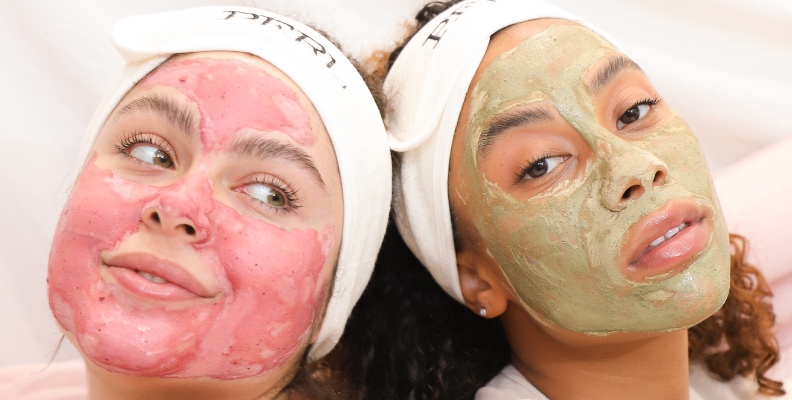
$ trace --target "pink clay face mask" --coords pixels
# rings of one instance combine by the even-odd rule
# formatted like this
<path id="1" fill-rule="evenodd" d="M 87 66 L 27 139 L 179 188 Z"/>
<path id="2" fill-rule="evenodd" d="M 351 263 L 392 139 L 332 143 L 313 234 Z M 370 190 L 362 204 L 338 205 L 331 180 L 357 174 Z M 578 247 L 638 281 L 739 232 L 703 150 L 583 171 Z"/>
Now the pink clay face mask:
<path id="1" fill-rule="evenodd" d="M 589 30 L 576 26 L 554 25 L 523 40 L 489 64 L 471 93 L 470 114 L 462 143 L 457 194 L 468 213 L 489 254 L 499 266 L 522 307 L 541 322 L 577 332 L 600 336 L 614 332 L 659 332 L 684 328 L 698 323 L 716 311 L 725 300 L 729 286 L 729 240 L 708 169 L 696 139 L 684 121 L 669 110 L 668 117 L 643 130 L 637 138 L 607 129 L 597 118 L 597 109 L 610 100 L 597 101 L 583 75 L 599 60 L 618 55 L 611 45 Z M 559 138 L 553 128 L 514 130 L 497 139 L 509 144 L 495 145 L 487 157 L 480 156 L 482 132 L 494 121 L 515 110 L 542 107 L 557 118 L 556 126 L 571 127 L 574 138 Z M 519 195 L 520 182 L 513 183 L 521 168 L 535 160 L 537 153 L 558 170 L 547 172 L 547 183 L 529 195 Z M 513 165 L 512 186 L 496 183 L 498 177 L 486 175 L 483 171 L 499 168 L 517 157 L 523 157 Z M 663 227 L 673 221 L 682 228 Z M 655 239 L 669 235 L 668 244 Z M 623 115 L 629 105 L 614 115 Z M 633 184 L 634 192 L 624 190 Z M 554 143 L 543 148 L 541 143 Z"/>
<path id="2" fill-rule="evenodd" d="M 85 357 L 111 371 L 142 376 L 236 378 L 252 377 L 278 368 L 304 349 L 323 309 L 333 266 L 337 260 L 342 216 L 340 182 L 327 132 L 312 128 L 311 115 L 293 90 L 278 77 L 239 59 L 193 58 L 166 63 L 147 77 L 121 101 L 121 106 L 142 98 L 160 96 L 193 113 L 195 134 L 191 136 L 190 124 L 176 125 L 151 103 L 128 112 L 115 111 L 107 121 L 94 148 L 94 154 L 79 177 L 60 218 L 51 250 L 48 281 L 51 309 L 63 329 L 72 334 Z M 268 139 L 300 149 L 313 158 L 328 187 L 322 189 L 310 173 L 275 154 L 235 151 L 235 144 L 244 139 Z M 173 164 L 150 165 L 155 150 L 165 148 Z M 283 185 L 302 196 L 298 201 L 281 192 Z"/>

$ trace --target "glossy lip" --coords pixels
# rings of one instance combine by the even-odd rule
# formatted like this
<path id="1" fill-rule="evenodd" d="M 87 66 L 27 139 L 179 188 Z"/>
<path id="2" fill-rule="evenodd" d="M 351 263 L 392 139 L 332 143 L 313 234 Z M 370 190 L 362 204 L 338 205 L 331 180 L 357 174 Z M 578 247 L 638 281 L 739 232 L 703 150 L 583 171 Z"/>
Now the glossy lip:
<path id="1" fill-rule="evenodd" d="M 653 278 L 667 278 L 684 270 L 708 244 L 713 230 L 712 218 L 714 214 L 712 210 L 702 206 L 691 199 L 671 200 L 656 211 L 643 217 L 628 230 L 627 235 L 628 239 L 622 247 L 627 258 L 622 271 L 628 279 L 639 282 L 644 282 Z M 690 224 L 675 236 L 646 252 L 646 250 L 653 241 L 664 234 L 669 230 L 678 226 L 683 223 Z"/>
<path id="2" fill-rule="evenodd" d="M 122 287 L 139 296 L 155 300 L 176 301 L 194 298 L 213 298 L 220 292 L 202 283 L 185 268 L 176 263 L 162 259 L 147 253 L 123 253 L 111 255 L 101 254 L 100 259 L 101 263 Z M 150 281 L 139 274 L 138 271 L 158 276 L 168 282 L 158 283 Z"/>

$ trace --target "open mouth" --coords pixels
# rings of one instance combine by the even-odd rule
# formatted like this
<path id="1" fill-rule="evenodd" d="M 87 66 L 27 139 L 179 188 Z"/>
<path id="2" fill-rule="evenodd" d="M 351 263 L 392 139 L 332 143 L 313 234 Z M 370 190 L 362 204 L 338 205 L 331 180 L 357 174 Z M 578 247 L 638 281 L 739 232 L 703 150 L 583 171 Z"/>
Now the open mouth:
<path id="1" fill-rule="evenodd" d="M 650 243 L 644 251 L 643 254 L 647 253 L 664 242 L 671 239 L 677 235 L 681 231 L 690 226 L 690 223 L 684 222 L 678 226 L 668 230 L 667 232 L 656 239 Z"/>
<path id="2" fill-rule="evenodd" d="M 670 202 L 658 210 L 644 217 L 631 227 L 627 237 L 634 238 L 626 243 L 625 249 L 633 249 L 625 254 L 631 254 L 625 273 L 631 279 L 641 282 L 651 278 L 680 272 L 686 268 L 706 246 L 709 241 L 712 231 L 712 212 L 692 201 L 682 200 Z"/>

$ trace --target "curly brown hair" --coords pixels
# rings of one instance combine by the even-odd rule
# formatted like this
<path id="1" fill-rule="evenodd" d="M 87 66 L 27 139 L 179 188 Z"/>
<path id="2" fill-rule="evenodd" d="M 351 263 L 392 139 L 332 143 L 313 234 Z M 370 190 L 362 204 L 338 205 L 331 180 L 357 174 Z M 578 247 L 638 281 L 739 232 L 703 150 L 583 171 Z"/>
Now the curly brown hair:
<path id="1" fill-rule="evenodd" d="M 390 227 L 371 282 L 351 316 L 350 321 L 338 347 L 328 358 L 334 369 L 340 372 L 354 390 L 353 399 L 472 399 L 476 391 L 501 370 L 509 361 L 510 350 L 501 327 L 490 320 L 474 318 L 469 311 L 446 295 L 404 245 L 395 229 Z M 759 393 L 776 396 L 785 394 L 782 384 L 764 375 L 778 361 L 779 349 L 773 329 L 775 318 L 771 302 L 772 293 L 759 270 L 746 261 L 748 246 L 745 238 L 732 234 L 731 239 L 731 285 L 728 297 L 721 309 L 704 321 L 689 329 L 689 360 L 703 362 L 718 379 L 727 381 L 737 376 L 755 376 Z M 366 63 L 367 77 L 384 115 L 391 112 L 382 96 L 382 83 L 404 46 L 419 30 L 436 16 L 462 0 L 453 0 L 446 2 L 431 2 L 419 11 L 405 38 L 391 49 L 375 52 Z"/>
<path id="2" fill-rule="evenodd" d="M 760 394 L 779 396 L 785 394 L 782 383 L 769 378 L 764 374 L 778 361 L 779 346 L 772 328 L 776 321 L 771 302 L 772 293 L 760 271 L 746 261 L 748 246 L 747 240 L 740 235 L 730 234 L 731 252 L 731 279 L 730 292 L 724 305 L 716 313 L 697 325 L 689 329 L 689 360 L 699 360 L 705 363 L 711 372 L 725 382 L 737 376 L 748 376 L 752 374 L 756 377 Z"/>

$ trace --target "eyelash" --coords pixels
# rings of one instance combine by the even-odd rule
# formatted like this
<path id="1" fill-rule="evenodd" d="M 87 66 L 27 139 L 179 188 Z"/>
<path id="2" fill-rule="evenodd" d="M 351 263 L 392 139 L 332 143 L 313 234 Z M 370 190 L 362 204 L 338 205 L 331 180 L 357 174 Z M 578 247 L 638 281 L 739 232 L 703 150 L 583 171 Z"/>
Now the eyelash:
<path id="1" fill-rule="evenodd" d="M 129 152 L 132 147 L 138 144 L 143 143 L 149 144 L 158 148 L 163 151 L 174 161 L 176 160 L 174 153 L 170 145 L 162 138 L 156 135 L 135 131 L 124 135 L 115 145 L 115 147 L 119 153 L 139 163 L 148 164 L 132 156 Z"/>
<path id="2" fill-rule="evenodd" d="M 276 177 L 269 175 L 265 175 L 262 179 L 257 176 L 253 177 L 252 180 L 246 185 L 255 184 L 260 184 L 271 187 L 283 194 L 286 200 L 287 206 L 282 208 L 273 206 L 248 195 L 251 201 L 269 208 L 270 209 L 277 213 L 284 212 L 291 213 L 302 207 L 300 203 L 301 199 L 298 195 L 298 191 L 292 190 L 289 184 Z"/>
<path id="3" fill-rule="evenodd" d="M 554 157 L 548 153 L 544 153 L 540 156 L 536 157 L 531 160 L 526 164 L 520 167 L 519 171 L 516 175 L 516 179 L 515 184 L 516 184 L 522 181 L 524 176 L 539 162 Z"/>
<path id="4" fill-rule="evenodd" d="M 650 111 L 655 105 L 659 104 L 662 100 L 657 94 L 652 97 L 648 97 L 638 101 L 634 103 L 630 106 L 623 110 L 621 112 L 616 118 L 617 121 L 629 110 L 638 106 L 643 105 L 647 105 L 650 107 Z"/>
<path id="5" fill-rule="evenodd" d="M 656 95 L 650 98 L 645 98 L 633 104 L 628 110 L 633 107 L 635 107 L 641 105 L 646 105 L 653 106 L 657 104 L 661 101 L 661 98 Z"/>

